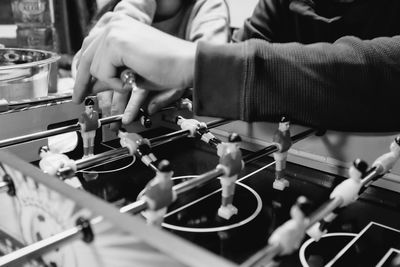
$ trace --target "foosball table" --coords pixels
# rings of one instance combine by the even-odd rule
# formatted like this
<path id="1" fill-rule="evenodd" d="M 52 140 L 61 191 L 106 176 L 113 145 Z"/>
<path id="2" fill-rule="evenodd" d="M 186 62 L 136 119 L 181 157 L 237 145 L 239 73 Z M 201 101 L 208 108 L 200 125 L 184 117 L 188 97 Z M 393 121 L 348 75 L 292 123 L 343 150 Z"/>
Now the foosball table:
<path id="1" fill-rule="evenodd" d="M 400 245 L 400 224 L 398 179 L 399 171 L 396 163 L 400 154 L 399 141 L 396 133 L 374 135 L 370 134 L 328 132 L 290 125 L 290 144 L 286 153 L 283 144 L 276 137 L 282 123 L 249 123 L 193 116 L 190 112 L 173 107 L 146 119 L 152 123 L 143 124 L 143 118 L 114 135 L 106 126 L 121 121 L 121 115 L 99 118 L 93 155 L 82 158 L 83 146 L 78 119 L 84 108 L 66 101 L 55 105 L 0 114 L 3 125 L 12 118 L 0 141 L 0 199 L 0 253 L 0 266 L 245 266 L 398 266 Z M 68 152 L 51 151 L 54 144 L 51 137 L 77 131 L 77 137 Z M 44 113 L 44 122 L 33 133 L 17 123 Z M 51 156 L 40 157 L 36 152 L 43 146 L 50 147 Z M 283 154 L 284 164 L 278 168 L 275 161 L 282 161 Z"/>

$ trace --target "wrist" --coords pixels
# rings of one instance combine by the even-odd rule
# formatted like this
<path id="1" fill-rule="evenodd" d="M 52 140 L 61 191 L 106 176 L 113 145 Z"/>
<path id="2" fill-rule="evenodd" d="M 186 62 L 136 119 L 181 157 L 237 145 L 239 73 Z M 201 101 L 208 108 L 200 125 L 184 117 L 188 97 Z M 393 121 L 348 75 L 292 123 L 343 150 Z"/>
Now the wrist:
<path id="1" fill-rule="evenodd" d="M 183 58 L 182 71 L 183 74 L 184 72 L 182 84 L 183 82 L 182 88 L 188 88 L 193 87 L 194 76 L 195 66 L 195 62 L 197 47 L 197 43 L 191 42 L 186 42 L 186 45 L 184 50 L 181 54 Z"/>

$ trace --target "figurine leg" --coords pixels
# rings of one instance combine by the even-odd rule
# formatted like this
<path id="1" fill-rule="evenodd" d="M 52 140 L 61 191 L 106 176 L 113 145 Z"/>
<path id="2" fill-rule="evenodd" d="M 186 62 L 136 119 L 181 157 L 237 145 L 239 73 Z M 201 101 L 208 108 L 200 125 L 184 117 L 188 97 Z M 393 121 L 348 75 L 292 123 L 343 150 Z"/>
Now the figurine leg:
<path id="1" fill-rule="evenodd" d="M 92 181 L 97 179 L 99 175 L 97 174 L 99 173 L 93 172 L 83 172 L 83 175 L 82 175 L 85 181 L 88 182 Z"/>
<path id="2" fill-rule="evenodd" d="M 89 140 L 88 133 L 86 132 L 82 132 L 81 135 L 82 135 L 83 145 L 83 158 L 84 158 L 88 157 L 89 153 L 89 142 L 88 138 Z"/>
<path id="3" fill-rule="evenodd" d="M 65 183 L 77 189 L 83 189 L 83 187 L 81 183 L 77 177 L 73 177 L 68 179 L 67 180 L 66 178 Z"/>
<path id="4" fill-rule="evenodd" d="M 286 162 L 287 152 L 283 153 L 274 153 L 274 158 L 276 162 L 275 165 L 275 180 L 273 183 L 273 188 L 277 190 L 284 190 L 285 188 L 289 186 L 289 181 L 283 177 L 285 176 Z"/>
<path id="5" fill-rule="evenodd" d="M 95 131 L 94 131 L 90 133 L 90 136 L 88 140 L 88 147 L 89 149 L 88 154 L 89 156 L 93 156 L 94 154 L 94 143 L 95 135 Z"/>
<path id="6" fill-rule="evenodd" d="M 83 158 L 84 158 L 88 157 L 89 153 L 89 148 L 88 147 L 84 147 L 83 150 L 84 153 Z"/>
<path id="7" fill-rule="evenodd" d="M 226 205 L 228 206 L 220 206 L 220 208 L 218 210 L 218 216 L 224 219 L 229 220 L 233 215 L 237 214 L 238 211 L 236 207 L 231 204 Z"/>
<path id="8" fill-rule="evenodd" d="M 94 147 L 93 146 L 89 146 L 88 150 L 89 156 L 93 156 L 94 154 Z"/>
<path id="9" fill-rule="evenodd" d="M 152 225 L 157 227 L 161 227 L 163 220 L 165 213 L 166 215 L 167 208 L 163 208 L 161 209 L 156 211 L 150 210 L 145 213 L 147 224 Z"/>
<path id="10" fill-rule="evenodd" d="M 236 207 L 232 205 L 233 201 L 235 187 L 235 183 L 236 177 L 221 177 L 222 193 L 221 207 L 218 210 L 218 216 L 219 216 L 227 220 L 231 218 L 233 215 L 237 214 L 238 211 Z"/>

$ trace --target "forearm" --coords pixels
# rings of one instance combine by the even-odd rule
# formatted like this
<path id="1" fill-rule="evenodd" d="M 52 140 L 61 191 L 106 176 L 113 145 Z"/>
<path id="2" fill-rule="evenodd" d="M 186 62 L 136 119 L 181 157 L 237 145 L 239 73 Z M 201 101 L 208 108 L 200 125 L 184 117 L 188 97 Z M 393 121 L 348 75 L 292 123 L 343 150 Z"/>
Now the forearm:
<path id="1" fill-rule="evenodd" d="M 265 120 L 276 120 L 282 114 L 288 115 L 296 123 L 332 129 L 354 131 L 391 131 L 400 128 L 400 123 L 392 118 L 396 112 L 397 100 L 400 96 L 399 86 L 400 82 L 400 37 L 374 39 L 370 41 L 362 41 L 355 38 L 345 37 L 332 44 L 320 43 L 308 46 L 295 43 L 274 45 L 260 40 L 253 40 L 238 44 L 214 47 L 206 44 L 199 45 L 195 70 L 195 111 L 200 115 L 216 116 L 250 121 Z"/>

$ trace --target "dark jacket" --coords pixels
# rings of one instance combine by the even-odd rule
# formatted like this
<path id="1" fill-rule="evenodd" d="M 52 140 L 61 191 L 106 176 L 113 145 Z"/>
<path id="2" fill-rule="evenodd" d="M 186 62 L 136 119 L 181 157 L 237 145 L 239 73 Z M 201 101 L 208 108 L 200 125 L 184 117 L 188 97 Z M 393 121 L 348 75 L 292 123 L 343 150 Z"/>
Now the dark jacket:
<path id="1" fill-rule="evenodd" d="M 246 21 L 244 27 L 235 35 L 234 40 L 241 43 L 217 46 L 201 43 L 198 47 L 195 72 L 194 91 L 195 112 L 200 115 L 224 117 L 249 121 L 277 121 L 282 113 L 288 115 L 294 123 L 337 130 L 352 131 L 400 131 L 400 120 L 396 119 L 398 103 L 400 96 L 400 0 L 356 0 L 352 1 L 328 0 L 315 1 L 307 0 L 260 0 L 251 18 Z"/>

